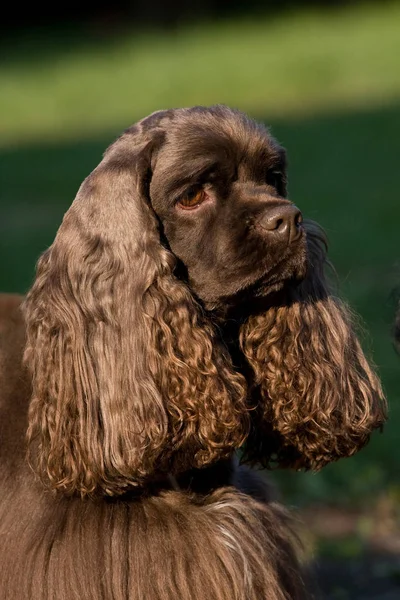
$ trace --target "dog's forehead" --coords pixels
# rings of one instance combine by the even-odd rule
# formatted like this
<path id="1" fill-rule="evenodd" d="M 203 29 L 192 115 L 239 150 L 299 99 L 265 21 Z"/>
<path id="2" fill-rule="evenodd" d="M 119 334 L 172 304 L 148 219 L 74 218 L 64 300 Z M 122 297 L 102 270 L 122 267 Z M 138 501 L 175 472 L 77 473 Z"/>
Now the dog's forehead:
<path id="1" fill-rule="evenodd" d="M 132 160 L 132 148 L 136 152 L 140 143 L 152 151 L 152 169 L 157 162 L 158 173 L 180 172 L 195 176 L 213 165 L 245 171 L 249 173 L 275 167 L 284 170 L 283 150 L 264 125 L 250 118 L 243 113 L 223 105 L 216 105 L 209 107 L 198 106 L 190 108 L 161 110 L 151 114 L 127 129 L 123 133 L 105 152 L 105 156 L 118 155 L 121 163 L 121 149 L 125 148 L 125 159 Z"/>
<path id="2" fill-rule="evenodd" d="M 226 153 L 235 152 L 240 156 L 247 155 L 256 155 L 257 153 L 274 154 L 277 144 L 264 126 L 250 119 L 242 113 L 231 111 L 217 111 L 206 110 L 197 112 L 189 111 L 172 120 L 167 128 L 167 137 L 171 143 L 189 150 L 192 154 L 225 150 Z"/>
<path id="3" fill-rule="evenodd" d="M 160 150 L 158 167 L 165 173 L 169 171 L 195 176 L 212 166 L 217 165 L 221 168 L 245 169 L 249 172 L 259 169 L 265 169 L 279 163 L 282 156 L 282 149 L 264 126 L 250 119 L 242 113 L 222 109 L 216 110 L 204 109 L 200 107 L 176 114 L 165 129 L 165 137 L 163 146 Z"/>

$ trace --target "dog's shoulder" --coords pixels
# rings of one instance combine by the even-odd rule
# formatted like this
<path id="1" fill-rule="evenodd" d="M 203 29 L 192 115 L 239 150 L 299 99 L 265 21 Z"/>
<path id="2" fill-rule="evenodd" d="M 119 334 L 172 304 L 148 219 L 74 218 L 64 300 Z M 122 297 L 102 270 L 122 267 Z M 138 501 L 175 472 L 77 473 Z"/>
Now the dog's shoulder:
<path id="1" fill-rule="evenodd" d="M 24 298 L 23 296 L 18 294 L 14 294 L 0 293 L 0 327 L 3 329 L 10 321 L 15 323 L 22 322 L 22 316 L 20 310 L 22 302 Z"/>
<path id="2" fill-rule="evenodd" d="M 9 489 L 8 476 L 12 473 L 16 475 L 19 465 L 25 465 L 25 433 L 27 425 L 27 410 L 31 393 L 30 379 L 23 363 L 23 357 L 25 342 L 25 325 L 21 309 L 22 297 L 16 295 L 0 294 L 0 485 L 2 492 Z"/>
<path id="3" fill-rule="evenodd" d="M 10 378 L 15 372 L 21 368 L 22 357 L 25 340 L 25 329 L 23 317 L 21 311 L 22 296 L 7 294 L 0 294 L 0 380 L 4 383 L 5 380 Z"/>

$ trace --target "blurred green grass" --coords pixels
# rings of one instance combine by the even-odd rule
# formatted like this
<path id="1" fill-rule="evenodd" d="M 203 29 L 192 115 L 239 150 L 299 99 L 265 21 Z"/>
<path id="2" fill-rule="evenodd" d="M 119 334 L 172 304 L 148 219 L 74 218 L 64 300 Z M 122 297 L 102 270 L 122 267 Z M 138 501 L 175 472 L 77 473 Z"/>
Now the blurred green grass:
<path id="1" fill-rule="evenodd" d="M 398 483 L 398 432 L 400 425 L 400 359 L 393 350 L 390 333 L 394 304 L 390 299 L 391 289 L 400 282 L 398 229 L 400 221 L 400 205 L 398 197 L 398 170 L 400 151 L 400 7 L 397 3 L 332 11 L 299 13 L 279 18 L 189 27 L 173 33 L 150 33 L 99 40 L 78 38 L 74 44 L 54 39 L 27 39 L 8 47 L 9 53 L 0 68 L 0 182 L 0 289 L 24 292 L 30 285 L 37 256 L 52 242 L 56 229 L 83 179 L 99 161 L 104 150 L 122 128 L 157 108 L 224 102 L 242 109 L 271 126 L 273 133 L 289 151 L 289 195 L 306 215 L 324 225 L 331 243 L 331 257 L 337 269 L 343 293 L 364 320 L 368 334 L 365 340 L 379 368 L 390 403 L 390 420 L 383 435 L 376 434 L 368 447 L 355 457 L 329 467 L 319 474 L 282 474 L 279 478 L 283 487 L 296 504 L 320 500 L 362 500 Z"/>
<path id="2" fill-rule="evenodd" d="M 79 32 L 33 32 L 21 40 L 12 40 L 2 49 L 3 61 L 0 67 L 0 112 L 3 116 L 0 125 L 0 144 L 14 143 L 19 140 L 68 137 L 122 127 L 154 110 L 165 107 L 222 102 L 259 115 L 278 116 L 306 112 L 380 103 L 400 97 L 399 57 L 400 53 L 400 4 L 383 2 L 369 6 L 357 6 L 339 10 L 309 11 L 188 26 L 171 32 L 150 31 L 143 33 L 131 30 L 112 35 L 99 35 L 99 27 Z"/>

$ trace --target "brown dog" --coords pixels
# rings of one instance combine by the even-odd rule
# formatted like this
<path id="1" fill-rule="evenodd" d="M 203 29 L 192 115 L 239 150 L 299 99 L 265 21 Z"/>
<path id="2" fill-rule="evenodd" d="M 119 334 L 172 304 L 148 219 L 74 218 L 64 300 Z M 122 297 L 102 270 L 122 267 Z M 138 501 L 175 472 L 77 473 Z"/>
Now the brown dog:
<path id="1" fill-rule="evenodd" d="M 364 357 L 345 306 L 331 294 L 324 275 L 327 243 L 319 226 L 304 222 L 300 212 L 286 197 L 285 153 L 265 128 L 239 112 L 218 106 L 157 112 L 126 131 L 106 152 L 103 160 L 82 185 L 51 246 L 39 260 L 36 279 L 23 305 L 27 336 L 24 368 L 21 363 L 25 329 L 16 298 L 3 298 L 1 330 L 1 394 L 0 597 L 9 600 L 287 600 L 307 597 L 287 515 L 248 470 L 236 466 L 232 458 L 239 447 L 246 462 L 314 469 L 358 451 L 385 419 L 385 403 L 378 379 Z"/>

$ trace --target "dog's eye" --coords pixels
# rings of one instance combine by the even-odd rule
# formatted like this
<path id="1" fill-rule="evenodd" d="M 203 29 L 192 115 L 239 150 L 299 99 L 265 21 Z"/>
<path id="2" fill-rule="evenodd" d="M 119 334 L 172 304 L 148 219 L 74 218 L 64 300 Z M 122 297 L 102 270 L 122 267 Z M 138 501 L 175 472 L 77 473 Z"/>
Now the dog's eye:
<path id="1" fill-rule="evenodd" d="M 277 172 L 267 172 L 266 177 L 266 184 L 277 189 L 279 188 L 281 180 L 281 174 Z"/>
<path id="2" fill-rule="evenodd" d="M 201 188 L 193 188 L 187 192 L 179 199 L 178 204 L 181 208 L 186 209 L 192 209 L 196 208 L 203 203 L 207 196 L 206 192 Z"/>

